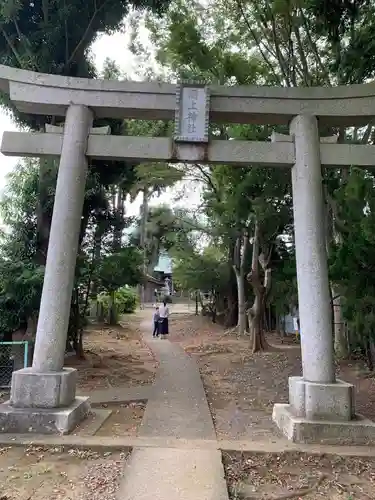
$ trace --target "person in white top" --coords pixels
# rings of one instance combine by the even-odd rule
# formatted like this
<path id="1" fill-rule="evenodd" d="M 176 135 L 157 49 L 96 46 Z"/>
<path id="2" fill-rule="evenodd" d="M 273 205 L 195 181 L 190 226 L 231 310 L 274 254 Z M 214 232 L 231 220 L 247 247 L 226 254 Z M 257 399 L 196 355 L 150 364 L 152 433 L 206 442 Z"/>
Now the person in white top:
<path id="1" fill-rule="evenodd" d="M 163 336 L 160 338 L 164 338 L 164 336 L 169 334 L 169 309 L 165 301 L 164 301 L 162 306 L 159 307 L 160 327 L 160 331 L 159 333 Z"/>

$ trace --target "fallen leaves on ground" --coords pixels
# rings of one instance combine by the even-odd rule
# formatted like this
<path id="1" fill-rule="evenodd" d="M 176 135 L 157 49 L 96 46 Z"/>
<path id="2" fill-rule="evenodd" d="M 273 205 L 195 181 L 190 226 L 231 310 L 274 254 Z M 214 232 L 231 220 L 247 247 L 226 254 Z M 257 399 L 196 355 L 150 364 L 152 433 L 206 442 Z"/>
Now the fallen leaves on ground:
<path id="1" fill-rule="evenodd" d="M 157 366 L 153 353 L 143 341 L 139 329 L 139 325 L 135 316 L 130 315 L 125 323 L 111 327 L 104 325 L 91 324 L 87 327 L 84 336 L 85 359 L 81 360 L 74 356 L 67 357 L 65 364 L 78 369 L 78 385 L 81 390 L 88 392 L 94 390 L 100 390 L 115 387 L 131 387 L 139 385 L 151 384 L 154 379 Z"/>
<path id="2" fill-rule="evenodd" d="M 125 464 L 129 454 L 125 452 L 121 453 L 108 451 L 100 453 L 94 450 L 73 448 L 68 450 L 58 447 L 52 448 L 30 445 L 24 448 L 9 447 L 3 452 L 0 471 L 7 471 L 0 486 L 1 493 L 6 500 L 17 500 L 27 492 L 29 500 L 115 500 Z"/>
<path id="3" fill-rule="evenodd" d="M 331 500 L 355 500 L 366 500 L 375 498 L 375 459 L 349 458 L 337 456 L 314 456 L 301 453 L 287 452 L 278 455 L 270 454 L 224 453 L 223 459 L 231 500 L 243 499 L 250 500 L 283 500 L 289 498 L 297 499 L 303 497 L 308 500 L 320 500 L 324 498 Z"/>
<path id="4" fill-rule="evenodd" d="M 170 340 L 179 343 L 198 363 L 219 439 L 257 439 L 261 437 L 271 437 L 276 433 L 270 417 L 274 403 L 288 403 L 288 378 L 302 373 L 300 347 L 274 333 L 267 336 L 272 347 L 270 351 L 252 354 L 249 348 L 249 340 L 247 336 L 240 337 L 235 333 L 229 333 L 221 326 L 213 323 L 207 318 L 190 314 L 181 314 L 171 317 Z M 355 385 L 356 393 L 356 411 L 375 421 L 375 379 L 368 374 L 361 363 L 342 362 L 337 367 L 337 372 L 339 377 Z"/>

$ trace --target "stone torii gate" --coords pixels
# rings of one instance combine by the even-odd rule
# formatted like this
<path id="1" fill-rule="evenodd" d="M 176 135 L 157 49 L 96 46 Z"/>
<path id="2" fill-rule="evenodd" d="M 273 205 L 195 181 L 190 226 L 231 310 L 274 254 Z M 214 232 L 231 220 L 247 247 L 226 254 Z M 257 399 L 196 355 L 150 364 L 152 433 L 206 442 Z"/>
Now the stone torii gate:
<path id="1" fill-rule="evenodd" d="M 336 137 L 319 138 L 319 126 L 364 126 L 375 117 L 375 84 L 328 88 L 208 87 L 201 84 L 182 84 L 148 83 L 90 80 L 41 74 L 0 66 L 0 85 L 21 112 L 65 117 L 65 127 L 46 126 L 46 133 L 4 132 L 1 148 L 2 154 L 31 157 L 60 156 L 60 162 L 32 369 L 26 368 L 13 373 L 10 401 L 0 406 L 0 427 L 3 432 L 69 432 L 89 411 L 87 398 L 76 397 L 76 371 L 63 367 L 65 347 L 88 159 L 219 163 L 237 165 L 254 165 L 292 168 L 292 177 L 299 307 L 300 315 L 303 376 L 289 378 L 289 404 L 274 404 L 273 419 L 288 439 L 301 442 L 366 442 L 375 436 L 375 424 L 355 414 L 353 385 L 335 379 L 328 274 L 323 224 L 324 214 L 321 167 L 374 166 L 375 146 L 336 144 Z M 123 137 L 107 135 L 105 129 L 92 129 L 93 118 L 175 119 L 175 138 Z M 290 124 L 290 136 L 273 134 L 272 142 L 230 141 L 208 139 L 208 121 L 232 123 Z"/>

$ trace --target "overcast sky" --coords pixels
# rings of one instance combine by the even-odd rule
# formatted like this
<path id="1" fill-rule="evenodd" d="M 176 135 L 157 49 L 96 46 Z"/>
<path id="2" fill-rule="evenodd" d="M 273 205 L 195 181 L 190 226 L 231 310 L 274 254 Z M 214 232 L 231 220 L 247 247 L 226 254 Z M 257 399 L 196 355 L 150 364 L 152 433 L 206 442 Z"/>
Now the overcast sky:
<path id="1" fill-rule="evenodd" d="M 136 61 L 133 55 L 128 49 L 129 37 L 123 33 L 119 33 L 111 36 L 106 35 L 100 36 L 92 46 L 92 50 L 97 68 L 101 71 L 106 57 L 109 57 L 115 61 L 126 75 L 133 77 L 136 70 Z M 19 158 L 3 156 L 0 152 L 0 191 L 4 189 L 6 182 L 6 175 L 12 170 L 19 160 Z M 16 130 L 15 126 L 5 111 L 0 108 L 0 138 L 4 131 Z M 188 199 L 188 205 L 191 208 L 199 204 L 199 196 L 196 186 L 188 186 L 185 184 L 184 188 L 189 192 Z M 171 203 L 176 193 L 176 189 L 169 190 L 156 200 L 150 204 L 167 203 Z M 128 215 L 135 215 L 139 213 L 140 202 L 140 196 L 134 203 L 128 206 L 127 211 Z M 187 201 L 182 199 L 177 205 L 185 205 Z M 147 41 L 147 33 L 144 34 L 145 42 Z"/>

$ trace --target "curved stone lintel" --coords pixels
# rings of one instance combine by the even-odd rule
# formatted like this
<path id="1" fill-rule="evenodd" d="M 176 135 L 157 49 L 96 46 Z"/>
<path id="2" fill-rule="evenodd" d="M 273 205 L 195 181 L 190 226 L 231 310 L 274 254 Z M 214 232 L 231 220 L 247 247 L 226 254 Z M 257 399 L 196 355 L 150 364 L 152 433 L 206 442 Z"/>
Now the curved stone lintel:
<path id="1" fill-rule="evenodd" d="M 20 111 L 37 114 L 64 116 L 70 103 L 83 104 L 91 107 L 97 117 L 116 118 L 173 119 L 175 110 L 176 85 L 168 83 L 150 82 L 117 81 L 68 77 L 38 73 L 0 65 L 0 89 L 9 94 Z M 289 88 L 258 86 L 240 86 L 234 87 L 210 86 L 211 101 L 210 120 L 238 123 L 287 124 L 295 116 L 301 114 L 311 114 L 317 116 L 324 125 L 339 125 L 344 126 L 365 124 L 375 117 L 375 83 L 332 87 Z"/>

